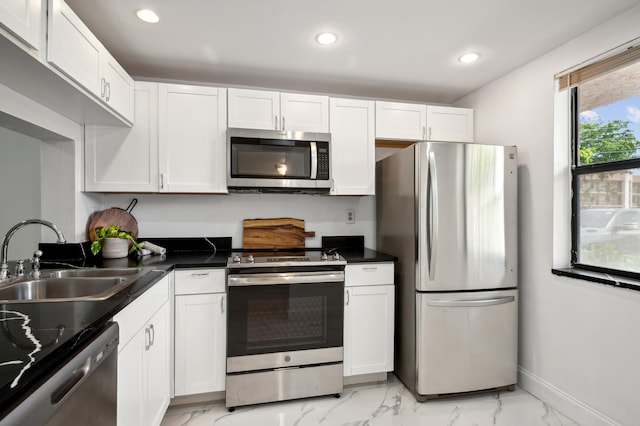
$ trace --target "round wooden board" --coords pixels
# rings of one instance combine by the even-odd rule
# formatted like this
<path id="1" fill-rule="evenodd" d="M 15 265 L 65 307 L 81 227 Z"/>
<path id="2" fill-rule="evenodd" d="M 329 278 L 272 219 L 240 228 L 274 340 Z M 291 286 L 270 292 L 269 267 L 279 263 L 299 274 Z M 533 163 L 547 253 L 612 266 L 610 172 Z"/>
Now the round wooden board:
<path id="1" fill-rule="evenodd" d="M 131 231 L 137 239 L 138 233 L 138 224 L 136 219 L 127 211 L 123 209 L 114 207 L 93 214 L 89 219 L 87 231 L 88 237 L 92 242 L 96 239 L 95 228 L 99 226 L 107 227 L 113 225 L 120 225 L 122 231 Z"/>

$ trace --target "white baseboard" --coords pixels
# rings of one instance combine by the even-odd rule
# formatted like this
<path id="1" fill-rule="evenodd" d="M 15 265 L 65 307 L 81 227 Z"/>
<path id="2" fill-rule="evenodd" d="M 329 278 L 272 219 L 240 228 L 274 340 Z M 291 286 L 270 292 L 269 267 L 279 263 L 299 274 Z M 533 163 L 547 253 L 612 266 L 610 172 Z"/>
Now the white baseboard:
<path id="1" fill-rule="evenodd" d="M 581 426 L 621 426 L 621 425 L 589 405 L 581 401 L 530 372 L 519 366 L 518 371 L 518 386 L 535 396 L 574 421 Z"/>

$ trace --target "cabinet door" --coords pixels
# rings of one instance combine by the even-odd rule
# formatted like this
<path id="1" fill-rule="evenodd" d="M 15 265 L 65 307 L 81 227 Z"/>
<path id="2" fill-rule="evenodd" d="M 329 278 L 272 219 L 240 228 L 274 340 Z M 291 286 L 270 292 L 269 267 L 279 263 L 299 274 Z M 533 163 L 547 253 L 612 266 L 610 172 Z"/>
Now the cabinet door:
<path id="1" fill-rule="evenodd" d="M 134 81 L 121 66 L 108 52 L 104 51 L 103 70 L 103 76 L 106 86 L 104 92 L 103 101 L 130 122 L 134 122 Z"/>
<path id="2" fill-rule="evenodd" d="M 169 358 L 170 336 L 170 305 L 168 301 L 151 319 L 147 326 L 149 336 L 145 354 L 146 358 L 145 363 L 145 412 L 143 424 L 156 426 L 160 424 L 169 404 L 170 396 L 170 365 Z"/>
<path id="3" fill-rule="evenodd" d="M 473 110 L 468 108 L 460 108 L 436 106 L 427 106 L 427 140 L 440 141 L 467 142 L 473 142 L 474 137 L 473 116 Z"/>
<path id="4" fill-rule="evenodd" d="M 226 192 L 226 89 L 211 87 L 168 84 L 159 84 L 159 120 L 160 170 L 161 192 L 176 192 L 207 193 Z"/>
<path id="5" fill-rule="evenodd" d="M 226 360 L 226 299 L 224 293 L 181 295 L 175 297 L 175 396 L 186 395 L 224 390 L 225 386 Z"/>
<path id="6" fill-rule="evenodd" d="M 394 353 L 393 349 L 394 339 L 394 285 L 383 285 L 381 286 L 371 286 L 349 287 L 345 289 L 344 357 L 344 375 L 346 376 L 393 371 Z"/>
<path id="7" fill-rule="evenodd" d="M 280 129 L 290 131 L 321 132 L 325 133 L 329 131 L 329 98 L 325 96 L 288 93 L 281 93 L 280 98 L 280 110 L 282 118 L 280 125 Z"/>
<path id="8" fill-rule="evenodd" d="M 40 49 L 41 24 L 40 23 L 42 0 L 3 0 L 0 4 L 0 24 L 34 49 Z"/>
<path id="9" fill-rule="evenodd" d="M 416 140 L 424 140 L 426 137 L 426 105 L 402 103 L 376 101 L 376 139 Z"/>
<path id="10" fill-rule="evenodd" d="M 117 422 L 118 426 L 138 426 L 145 423 L 143 421 L 144 403 L 144 381 L 142 372 L 144 367 L 145 347 L 146 328 L 143 328 L 125 345 L 119 349 L 118 355 L 117 386 Z M 124 344 L 120 341 L 120 345 Z"/>
<path id="11" fill-rule="evenodd" d="M 85 126 L 85 191 L 144 192 L 157 192 L 159 183 L 158 172 L 158 83 L 136 82 L 135 87 L 134 125 L 130 128 L 103 126 Z"/>
<path id="12" fill-rule="evenodd" d="M 93 35 L 80 19 L 63 0 L 49 0 L 47 56 L 48 62 L 95 95 L 99 97 L 103 96 L 105 87 L 101 79 L 101 65 L 100 58 L 101 52 L 104 48 L 97 38 Z"/>
<path id="13" fill-rule="evenodd" d="M 235 128 L 241 128 L 275 130 L 280 129 L 281 118 L 280 115 L 280 94 L 276 92 L 242 89 L 228 89 L 229 100 L 228 103 L 228 127 Z"/>
<path id="14" fill-rule="evenodd" d="M 330 118 L 332 142 L 331 146 L 333 187 L 332 194 L 339 195 L 373 195 L 375 191 L 375 145 L 374 122 L 374 102 L 360 100 L 331 98 L 330 103 Z"/>

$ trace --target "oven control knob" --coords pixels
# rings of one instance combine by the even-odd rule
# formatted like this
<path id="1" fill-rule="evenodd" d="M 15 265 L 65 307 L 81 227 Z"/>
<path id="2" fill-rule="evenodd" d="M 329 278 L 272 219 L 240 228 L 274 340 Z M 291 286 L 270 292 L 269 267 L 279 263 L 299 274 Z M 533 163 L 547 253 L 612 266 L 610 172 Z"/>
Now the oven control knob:
<path id="1" fill-rule="evenodd" d="M 255 261 L 255 259 L 253 255 L 251 254 L 249 254 L 247 258 L 247 262 L 250 263 L 254 263 Z"/>
<path id="2" fill-rule="evenodd" d="M 340 256 L 339 253 L 335 252 L 333 255 L 333 259 L 337 261 L 338 260 L 340 260 Z"/>
<path id="3" fill-rule="evenodd" d="M 232 259 L 233 263 L 241 263 L 241 257 L 238 255 L 234 255 Z"/>
<path id="4" fill-rule="evenodd" d="M 284 358 L 285 363 L 286 362 L 290 362 L 291 361 L 291 357 L 288 355 L 287 354 Z"/>
<path id="5" fill-rule="evenodd" d="M 321 260 L 326 260 L 324 261 L 328 260 L 328 256 L 326 252 L 322 252 L 321 256 Z"/>

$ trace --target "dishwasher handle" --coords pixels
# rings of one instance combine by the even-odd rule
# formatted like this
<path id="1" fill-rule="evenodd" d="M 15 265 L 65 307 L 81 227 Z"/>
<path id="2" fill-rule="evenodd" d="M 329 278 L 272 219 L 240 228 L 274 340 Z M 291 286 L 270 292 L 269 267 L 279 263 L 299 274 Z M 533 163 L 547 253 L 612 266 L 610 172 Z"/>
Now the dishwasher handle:
<path id="1" fill-rule="evenodd" d="M 470 299 L 466 300 L 462 299 L 432 299 L 427 301 L 427 305 L 438 307 L 478 307 L 491 306 L 514 302 L 515 300 L 515 296 L 506 296 L 508 297 L 503 297 L 484 299 Z"/>

